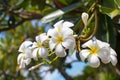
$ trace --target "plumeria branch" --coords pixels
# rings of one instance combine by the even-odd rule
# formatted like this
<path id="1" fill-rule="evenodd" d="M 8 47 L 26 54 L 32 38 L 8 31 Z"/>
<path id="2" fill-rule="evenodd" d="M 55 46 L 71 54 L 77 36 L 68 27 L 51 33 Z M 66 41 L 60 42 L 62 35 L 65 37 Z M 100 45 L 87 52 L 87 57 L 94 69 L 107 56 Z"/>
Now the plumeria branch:
<path id="1" fill-rule="evenodd" d="M 42 65 L 47 64 L 51 64 L 59 58 L 57 55 L 53 60 L 49 62 L 46 60 L 43 61 L 43 62 L 31 67 L 30 69 L 29 67 L 29 71 L 33 70 L 40 67 Z"/>

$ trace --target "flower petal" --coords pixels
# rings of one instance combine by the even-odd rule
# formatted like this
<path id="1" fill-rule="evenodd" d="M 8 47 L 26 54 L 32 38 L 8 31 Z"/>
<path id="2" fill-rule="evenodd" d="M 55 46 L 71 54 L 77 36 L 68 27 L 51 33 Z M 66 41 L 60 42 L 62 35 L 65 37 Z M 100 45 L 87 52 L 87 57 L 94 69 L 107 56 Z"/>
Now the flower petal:
<path id="1" fill-rule="evenodd" d="M 62 42 L 62 44 L 65 48 L 70 49 L 72 49 L 75 45 L 75 39 L 73 38 L 68 38 L 63 41 L 65 42 Z"/>
<path id="2" fill-rule="evenodd" d="M 92 43 L 93 45 L 92 40 L 90 40 L 86 42 L 82 45 L 82 48 L 85 48 L 92 45 Z"/>
<path id="3" fill-rule="evenodd" d="M 64 22 L 63 23 L 63 27 L 70 27 L 74 26 L 74 24 L 70 22 L 66 21 Z"/>
<path id="4" fill-rule="evenodd" d="M 38 52 L 38 48 L 36 48 L 35 50 L 34 48 L 32 55 L 35 60 L 38 60 L 37 55 Z"/>
<path id="5" fill-rule="evenodd" d="M 83 49 L 85 50 L 81 50 L 79 54 L 82 61 L 84 62 L 86 58 L 87 58 L 90 53 L 88 49 Z"/>
<path id="6" fill-rule="evenodd" d="M 51 38 L 49 42 L 49 46 L 51 51 L 55 48 L 56 44 L 57 44 L 54 39 Z"/>
<path id="7" fill-rule="evenodd" d="M 35 42 L 33 42 L 32 49 L 36 48 L 37 47 L 38 47 L 37 43 Z"/>
<path id="8" fill-rule="evenodd" d="M 20 64 L 22 59 L 24 56 L 25 55 L 21 53 L 18 55 L 17 62 L 19 64 Z"/>
<path id="9" fill-rule="evenodd" d="M 25 68 L 25 63 L 23 59 L 21 59 L 20 66 L 20 68 Z"/>
<path id="10" fill-rule="evenodd" d="M 52 26 L 57 27 L 62 27 L 63 25 L 63 21 L 65 20 L 61 20 L 59 21 L 55 24 Z"/>
<path id="11" fill-rule="evenodd" d="M 62 28 L 61 33 L 64 37 L 65 38 L 71 36 L 73 36 L 73 30 L 69 28 L 65 27 L 67 28 Z"/>
<path id="12" fill-rule="evenodd" d="M 110 46 L 111 45 L 105 42 L 103 42 L 97 39 L 96 41 L 100 48 L 107 47 L 108 47 Z"/>
<path id="13" fill-rule="evenodd" d="M 47 36 L 52 36 L 50 37 L 55 38 L 59 35 L 56 29 L 55 28 L 53 29 L 49 29 L 47 33 Z"/>
<path id="14" fill-rule="evenodd" d="M 114 65 L 114 67 L 117 63 L 117 59 L 116 56 L 111 55 L 111 57 L 110 55 L 112 65 Z"/>
<path id="15" fill-rule="evenodd" d="M 25 54 L 24 52 L 25 58 L 32 58 L 32 50 L 28 48 L 26 49 L 25 50 Z"/>
<path id="16" fill-rule="evenodd" d="M 39 35 L 35 37 L 36 41 L 37 42 L 41 42 L 40 37 Z"/>
<path id="17" fill-rule="evenodd" d="M 55 52 L 57 56 L 61 57 L 65 57 L 66 55 L 66 53 L 64 49 L 61 44 L 58 44 L 56 47 Z"/>
<path id="18" fill-rule="evenodd" d="M 24 61 L 26 65 L 30 64 L 31 60 L 32 59 L 28 58 L 25 60 Z"/>
<path id="19" fill-rule="evenodd" d="M 110 51 L 109 47 L 105 47 L 101 48 L 98 54 L 98 55 L 103 63 L 105 63 L 105 64 L 110 62 L 110 53 L 109 49 Z"/>
<path id="20" fill-rule="evenodd" d="M 46 48 L 42 47 L 39 49 L 39 53 L 38 51 L 39 55 L 43 58 L 46 58 L 48 55 L 48 50 Z"/>
<path id="21" fill-rule="evenodd" d="M 97 56 L 96 55 L 92 55 L 90 56 L 89 56 L 88 60 L 88 64 L 92 67 L 96 68 L 99 67 L 100 63 L 100 62 Z"/>
<path id="22" fill-rule="evenodd" d="M 41 43 L 45 42 L 44 41 L 48 39 L 48 35 L 47 37 L 46 33 L 43 33 L 39 35 Z"/>
<path id="23" fill-rule="evenodd" d="M 20 46 L 19 50 L 17 51 L 21 52 L 25 52 L 23 51 L 30 46 L 31 44 L 32 46 L 32 42 L 30 41 L 24 41 Z"/>
<path id="24" fill-rule="evenodd" d="M 115 51 L 115 49 L 114 51 L 111 47 L 110 50 L 110 54 L 116 56 L 117 56 L 117 55 Z"/>

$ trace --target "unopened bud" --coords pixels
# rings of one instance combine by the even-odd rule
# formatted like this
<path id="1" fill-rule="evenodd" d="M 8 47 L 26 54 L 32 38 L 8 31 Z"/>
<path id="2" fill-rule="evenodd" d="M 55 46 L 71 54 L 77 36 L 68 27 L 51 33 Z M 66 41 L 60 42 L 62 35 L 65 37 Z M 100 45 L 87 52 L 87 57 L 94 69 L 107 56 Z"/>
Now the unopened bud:
<path id="1" fill-rule="evenodd" d="M 81 16 L 82 20 L 85 26 L 86 24 L 87 26 L 87 23 L 89 16 L 86 12 L 83 12 Z"/>

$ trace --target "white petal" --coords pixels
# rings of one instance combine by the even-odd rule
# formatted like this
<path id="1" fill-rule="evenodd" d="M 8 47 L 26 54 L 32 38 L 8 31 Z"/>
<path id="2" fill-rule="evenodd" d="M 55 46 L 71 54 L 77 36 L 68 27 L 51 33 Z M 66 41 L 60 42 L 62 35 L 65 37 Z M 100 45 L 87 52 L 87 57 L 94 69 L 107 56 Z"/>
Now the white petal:
<path id="1" fill-rule="evenodd" d="M 61 33 L 64 37 L 65 38 L 71 36 L 73 36 L 73 30 L 69 28 L 62 28 Z"/>
<path id="2" fill-rule="evenodd" d="M 106 58 L 108 59 L 101 59 L 101 61 L 105 64 L 106 64 L 110 62 L 110 57 Z"/>
<path id="3" fill-rule="evenodd" d="M 51 51 L 55 48 L 56 44 L 55 40 L 54 39 L 50 39 L 49 44 L 50 49 Z"/>
<path id="4" fill-rule="evenodd" d="M 111 45 L 105 42 L 103 42 L 97 39 L 96 41 L 100 48 L 107 47 L 108 47 L 110 46 Z"/>
<path id="5" fill-rule="evenodd" d="M 38 52 L 38 48 L 36 48 L 35 50 L 34 48 L 32 55 L 35 60 L 38 60 L 37 55 Z"/>
<path id="6" fill-rule="evenodd" d="M 17 51 L 21 52 L 25 52 L 23 51 L 30 46 L 31 44 L 32 46 L 32 42 L 30 41 L 24 41 L 20 46 L 19 50 Z"/>
<path id="7" fill-rule="evenodd" d="M 54 27 L 62 27 L 63 25 L 63 21 L 65 20 L 62 20 L 58 21 L 55 25 L 54 23 Z"/>
<path id="8" fill-rule="evenodd" d="M 66 53 L 64 49 L 61 44 L 58 44 L 56 47 L 55 52 L 57 56 L 61 57 L 65 57 L 66 55 Z"/>
<path id="9" fill-rule="evenodd" d="M 110 54 L 116 56 L 117 56 L 117 55 L 114 49 L 110 48 Z"/>
<path id="10" fill-rule="evenodd" d="M 112 65 L 114 65 L 114 67 L 117 63 L 117 59 L 116 56 L 111 55 L 111 57 L 110 55 Z"/>
<path id="11" fill-rule="evenodd" d="M 47 36 L 51 36 L 53 38 L 57 38 L 55 37 L 59 35 L 56 29 L 55 28 L 53 29 L 49 29 L 47 33 Z"/>
<path id="12" fill-rule="evenodd" d="M 88 60 L 88 64 L 92 67 L 96 68 L 99 67 L 100 63 L 100 62 L 97 56 L 96 55 L 92 55 L 90 56 L 89 56 Z"/>
<path id="13" fill-rule="evenodd" d="M 26 50 L 25 48 L 25 52 L 24 55 L 25 53 L 25 58 L 32 58 L 32 50 L 28 48 Z"/>
<path id="14" fill-rule="evenodd" d="M 22 58 L 20 65 L 19 64 L 20 68 L 25 68 L 25 63 L 23 59 Z"/>
<path id="15" fill-rule="evenodd" d="M 110 51 L 109 47 L 105 47 L 101 48 L 98 54 L 98 55 L 103 63 L 105 63 L 105 64 L 110 62 L 110 53 L 109 49 Z"/>
<path id="16" fill-rule="evenodd" d="M 92 45 L 93 45 L 93 41 L 91 40 L 90 40 L 86 42 L 81 46 L 84 48 L 88 47 Z"/>
<path id="17" fill-rule="evenodd" d="M 65 48 L 70 49 L 72 49 L 75 44 L 75 39 L 73 38 L 67 38 L 69 39 L 65 39 L 63 43 L 62 41 L 62 44 Z"/>
<path id="18" fill-rule="evenodd" d="M 42 47 L 39 49 L 39 53 L 38 51 L 39 55 L 43 58 L 46 58 L 48 55 L 48 50 L 46 48 Z"/>
<path id="19" fill-rule="evenodd" d="M 17 63 L 20 64 L 22 59 L 24 56 L 24 54 L 20 53 L 22 54 L 19 54 L 17 59 Z"/>
<path id="20" fill-rule="evenodd" d="M 31 60 L 30 58 L 26 58 L 28 59 L 24 60 L 26 65 L 30 64 Z"/>
<path id="21" fill-rule="evenodd" d="M 81 50 L 79 54 L 82 61 L 84 62 L 86 58 L 87 58 L 90 53 L 88 49 L 83 49 L 85 50 Z"/>
<path id="22" fill-rule="evenodd" d="M 43 33 L 39 35 L 41 43 L 45 42 L 44 41 L 48 39 L 48 35 L 47 37 L 46 33 Z"/>
<path id="23" fill-rule="evenodd" d="M 66 21 L 64 22 L 63 23 L 63 27 L 70 27 L 74 26 L 74 24 L 70 22 Z"/>
<path id="24" fill-rule="evenodd" d="M 40 37 L 39 35 L 35 37 L 36 41 L 37 42 L 41 42 Z"/>
<path id="25" fill-rule="evenodd" d="M 37 43 L 35 42 L 33 42 L 32 49 L 36 48 L 37 47 L 38 47 Z"/>

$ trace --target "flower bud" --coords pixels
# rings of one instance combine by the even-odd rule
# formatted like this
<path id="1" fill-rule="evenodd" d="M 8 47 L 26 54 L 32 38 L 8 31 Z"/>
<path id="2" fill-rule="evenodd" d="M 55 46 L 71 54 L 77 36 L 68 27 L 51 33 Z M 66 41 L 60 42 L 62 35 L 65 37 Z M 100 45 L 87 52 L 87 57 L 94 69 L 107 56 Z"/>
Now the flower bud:
<path id="1" fill-rule="evenodd" d="M 85 26 L 86 24 L 87 26 L 87 23 L 89 16 L 86 12 L 83 12 L 81 16 L 82 20 Z"/>

